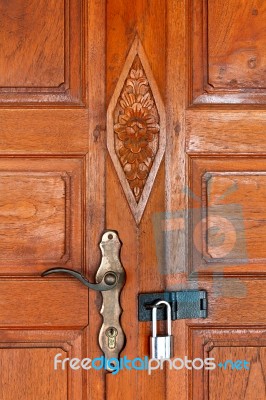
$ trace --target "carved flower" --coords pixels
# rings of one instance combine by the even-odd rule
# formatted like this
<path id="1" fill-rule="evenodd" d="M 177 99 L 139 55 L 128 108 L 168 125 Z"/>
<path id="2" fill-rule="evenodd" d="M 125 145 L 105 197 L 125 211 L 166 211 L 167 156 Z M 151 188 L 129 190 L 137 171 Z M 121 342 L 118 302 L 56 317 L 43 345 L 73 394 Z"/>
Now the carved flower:
<path id="1" fill-rule="evenodd" d="M 153 154 L 152 149 L 147 145 L 154 140 L 154 135 L 159 133 L 159 126 L 155 116 L 150 111 L 150 105 L 149 107 L 150 100 L 147 96 L 145 100 L 143 95 L 139 102 L 130 103 L 134 100 L 135 95 L 129 93 L 128 97 L 123 99 L 126 106 L 123 114 L 119 116 L 119 122 L 114 126 L 114 130 L 117 134 L 118 138 L 122 141 L 123 145 L 119 150 L 119 153 L 122 159 L 128 163 L 132 163 L 137 160 L 141 163 L 145 161 L 148 158 L 152 158 Z"/>

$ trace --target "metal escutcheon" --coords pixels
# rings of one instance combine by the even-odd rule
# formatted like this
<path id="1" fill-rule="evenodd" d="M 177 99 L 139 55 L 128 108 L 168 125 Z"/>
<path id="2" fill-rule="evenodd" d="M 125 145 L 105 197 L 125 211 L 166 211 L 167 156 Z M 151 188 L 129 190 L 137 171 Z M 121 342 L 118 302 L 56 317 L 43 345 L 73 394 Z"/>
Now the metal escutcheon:
<path id="1" fill-rule="evenodd" d="M 120 304 L 120 294 L 126 280 L 125 271 L 120 260 L 120 250 L 121 244 L 117 231 L 109 230 L 103 233 L 100 244 L 101 254 L 102 254 L 101 263 L 96 274 L 95 283 L 88 282 L 88 279 L 75 270 L 63 268 L 54 268 L 43 272 L 41 276 L 45 277 L 54 274 L 67 274 L 72 276 L 80 281 L 84 285 L 90 289 L 102 292 L 102 300 L 101 314 L 103 319 L 101 328 L 99 334 L 99 344 L 104 354 L 106 359 L 114 358 L 118 358 L 120 353 L 124 346 L 125 342 L 125 336 L 120 323 L 120 316 L 122 312 Z M 111 367 L 109 370 L 112 371 Z"/>

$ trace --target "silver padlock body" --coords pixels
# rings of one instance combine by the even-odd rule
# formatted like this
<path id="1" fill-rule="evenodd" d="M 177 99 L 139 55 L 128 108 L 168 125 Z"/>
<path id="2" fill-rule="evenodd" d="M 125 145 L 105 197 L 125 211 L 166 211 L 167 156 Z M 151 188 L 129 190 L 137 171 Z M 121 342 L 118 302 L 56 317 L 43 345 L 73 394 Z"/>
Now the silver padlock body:
<path id="1" fill-rule="evenodd" d="M 173 336 L 158 336 L 154 337 L 150 337 L 150 352 L 151 358 L 158 359 L 170 359 L 173 355 Z"/>

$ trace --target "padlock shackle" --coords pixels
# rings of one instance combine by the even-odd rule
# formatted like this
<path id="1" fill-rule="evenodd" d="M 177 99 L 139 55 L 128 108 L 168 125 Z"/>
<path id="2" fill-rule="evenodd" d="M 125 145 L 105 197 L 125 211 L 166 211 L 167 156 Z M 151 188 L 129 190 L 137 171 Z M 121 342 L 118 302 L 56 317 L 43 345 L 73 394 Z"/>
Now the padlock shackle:
<path id="1" fill-rule="evenodd" d="M 165 305 L 167 308 L 167 335 L 170 336 L 171 336 L 171 307 L 169 303 L 166 301 L 163 300 L 159 301 L 153 306 L 152 311 L 152 336 L 155 337 L 157 336 L 157 310 L 158 306 L 163 305 Z"/>

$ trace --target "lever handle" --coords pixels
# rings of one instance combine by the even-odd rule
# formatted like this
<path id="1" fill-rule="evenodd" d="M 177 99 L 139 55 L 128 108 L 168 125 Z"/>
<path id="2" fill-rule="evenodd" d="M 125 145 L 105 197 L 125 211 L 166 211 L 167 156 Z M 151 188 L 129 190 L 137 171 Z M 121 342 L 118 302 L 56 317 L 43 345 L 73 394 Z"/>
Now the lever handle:
<path id="1" fill-rule="evenodd" d="M 62 268 L 54 268 L 47 270 L 42 273 L 42 277 L 57 273 L 65 273 L 70 275 L 76 278 L 77 279 L 87 287 L 93 290 L 100 291 L 107 291 L 113 289 L 117 284 L 118 279 L 116 274 L 112 271 L 106 272 L 105 274 L 99 283 L 90 283 L 83 275 L 76 271 L 70 269 Z"/>

